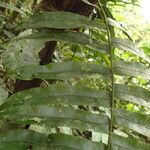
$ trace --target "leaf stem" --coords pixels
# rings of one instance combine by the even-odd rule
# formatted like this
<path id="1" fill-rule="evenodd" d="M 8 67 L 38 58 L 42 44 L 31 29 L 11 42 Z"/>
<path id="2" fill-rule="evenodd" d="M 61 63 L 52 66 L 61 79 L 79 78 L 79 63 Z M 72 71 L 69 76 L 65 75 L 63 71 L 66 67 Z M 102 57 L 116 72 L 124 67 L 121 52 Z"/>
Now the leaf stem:
<path id="1" fill-rule="evenodd" d="M 111 115 L 109 127 L 109 132 L 108 145 L 107 149 L 110 150 L 111 148 L 111 135 L 113 131 L 113 110 L 115 101 L 114 100 L 114 81 L 115 83 L 114 78 L 114 50 L 112 46 L 111 33 L 110 31 L 108 22 L 107 17 L 104 10 L 102 5 L 101 0 L 98 0 L 98 4 L 101 11 L 101 13 L 100 11 L 103 20 L 106 26 L 107 36 L 108 40 L 107 38 L 108 41 L 110 54 L 111 66 L 111 103 L 110 101 L 111 105 Z"/>

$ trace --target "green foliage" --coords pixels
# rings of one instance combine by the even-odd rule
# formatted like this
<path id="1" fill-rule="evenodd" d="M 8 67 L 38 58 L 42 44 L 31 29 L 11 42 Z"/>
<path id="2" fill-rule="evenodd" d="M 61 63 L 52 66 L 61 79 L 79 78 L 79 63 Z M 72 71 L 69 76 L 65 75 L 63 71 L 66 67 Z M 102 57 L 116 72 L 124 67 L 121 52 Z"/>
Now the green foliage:
<path id="1" fill-rule="evenodd" d="M 4 79 L 21 79 L 25 80 L 38 79 L 42 79 L 43 81 L 40 87 L 18 92 L 8 97 L 6 92 L 0 89 L 3 95 L 0 95 L 0 102 L 4 101 L 0 108 L 1 129 L 3 123 L 9 121 L 20 126 L 30 124 L 31 126 L 40 126 L 44 128 L 49 127 L 57 131 L 52 131 L 49 136 L 35 132 L 35 131 L 21 129 L 4 131 L 0 132 L 0 149 L 30 149 L 45 150 L 49 149 L 72 150 L 76 149 L 79 150 L 124 150 L 149 150 L 150 146 L 148 143 L 150 136 L 150 117 L 145 113 L 135 112 L 128 109 L 121 108 L 119 104 L 124 102 L 126 104 L 130 103 L 139 107 L 144 107 L 144 109 L 150 109 L 150 91 L 137 84 L 130 83 L 130 84 L 120 81 L 119 78 L 123 80 L 134 77 L 137 81 L 139 77 L 148 83 L 150 79 L 150 70 L 148 66 L 150 62 L 150 58 L 142 51 L 137 49 L 134 43 L 130 40 L 123 39 L 114 37 L 114 27 L 118 27 L 125 32 L 125 30 L 119 27 L 116 21 L 108 20 L 103 8 L 100 3 L 96 7 L 102 12 L 101 19 L 96 19 L 92 21 L 86 17 L 66 12 L 42 12 L 33 14 L 29 19 L 22 27 L 35 29 L 32 31 L 28 30 L 16 37 L 5 46 L 6 50 L 2 55 L 2 61 L 6 71 Z M 38 64 L 38 53 L 47 41 L 56 41 L 69 43 L 68 48 L 73 43 L 81 47 L 81 51 L 85 49 L 90 53 L 94 54 L 101 58 L 99 62 L 94 63 L 86 62 L 75 62 L 73 57 L 72 62 L 59 62 L 55 62 L 42 66 Z M 137 61 L 126 61 L 118 57 L 114 50 L 114 48 L 127 51 L 133 55 L 140 58 L 144 63 Z M 87 88 L 87 82 L 84 86 L 80 84 L 74 85 L 82 80 L 87 81 L 88 77 L 92 82 L 92 77 L 97 77 L 102 86 L 95 88 Z M 105 142 L 101 139 L 94 142 L 83 133 L 89 131 L 93 135 L 96 133 L 100 134 L 99 137 L 106 136 Z M 59 133 L 64 127 L 70 128 L 72 132 L 70 135 Z M 83 32 L 76 32 L 71 29 L 78 27 L 86 28 Z M 47 28 L 46 31 L 34 30 L 37 28 Z M 74 130 L 79 134 L 74 134 Z M 99 36 L 96 36 L 96 31 Z M 76 138 L 74 135 L 78 135 Z M 143 138 L 140 137 L 142 134 Z"/>
<path id="2" fill-rule="evenodd" d="M 44 39 L 46 41 L 63 41 L 71 43 L 76 43 L 74 44 L 82 45 L 92 48 L 96 50 L 100 50 L 105 52 L 108 53 L 108 46 L 109 48 L 108 44 L 102 41 L 99 41 L 92 38 L 84 34 L 79 32 L 74 32 L 64 31 L 54 30 L 54 29 L 51 31 L 36 33 L 35 33 L 26 37 L 26 39 L 36 39 L 36 40 L 40 39 Z"/>
<path id="3" fill-rule="evenodd" d="M 22 26 L 22 27 L 31 28 L 38 28 L 43 27 L 48 28 L 65 29 L 72 29 L 80 27 L 87 27 L 94 28 L 96 27 L 100 29 L 105 29 L 105 26 L 102 20 L 91 21 L 91 20 L 83 16 L 77 15 L 78 14 L 74 14 L 67 12 L 38 12 L 40 13 L 36 13 L 28 20 L 29 21 Z M 59 18 L 58 20 L 55 18 Z"/>

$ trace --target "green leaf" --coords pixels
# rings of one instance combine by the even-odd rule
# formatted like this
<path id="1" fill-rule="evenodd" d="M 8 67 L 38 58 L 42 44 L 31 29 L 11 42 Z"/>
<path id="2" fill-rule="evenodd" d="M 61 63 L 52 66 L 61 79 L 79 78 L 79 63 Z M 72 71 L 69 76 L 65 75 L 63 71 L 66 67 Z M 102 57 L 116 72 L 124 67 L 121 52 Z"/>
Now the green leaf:
<path id="1" fill-rule="evenodd" d="M 26 16 L 25 12 L 22 10 L 16 7 L 15 5 L 11 3 L 11 4 L 4 2 L 0 2 L 0 7 L 4 8 L 9 9 L 12 11 L 15 11 L 19 13 L 24 16 Z"/>
<path id="2" fill-rule="evenodd" d="M 4 103 L 7 98 L 9 94 L 8 91 L 6 91 L 5 87 L 6 89 L 5 85 L 0 85 L 0 105 Z"/>
<path id="3" fill-rule="evenodd" d="M 6 45 L 5 49 L 6 49 L 2 55 L 2 60 L 5 67 L 8 71 L 13 70 L 24 65 L 37 64 L 39 64 L 39 58 L 38 53 L 45 45 L 46 40 L 45 42 L 43 39 L 38 40 L 30 39 L 23 39 L 15 41 L 13 40 Z M 32 31 L 28 30 L 21 33 L 20 33 L 18 37 L 22 36 L 22 35 L 26 36 L 30 34 L 30 32 Z"/>
<path id="4" fill-rule="evenodd" d="M 71 135 L 57 134 L 53 134 L 48 137 L 50 138 L 52 145 L 53 145 L 57 148 L 58 147 L 62 147 L 63 144 L 64 149 L 62 150 L 71 150 L 69 149 L 76 150 L 105 150 L 105 145 L 103 143 L 99 142 L 93 142 L 83 139 L 77 137 L 69 136 Z"/>
<path id="5" fill-rule="evenodd" d="M 130 37 L 130 36 L 124 28 L 124 27 L 121 26 L 121 23 L 120 23 L 115 20 L 111 18 L 108 18 L 108 21 L 109 25 L 114 26 L 112 27 L 116 27 L 121 30 L 122 30 L 125 35 L 131 40 L 133 39 Z"/>
<path id="6" fill-rule="evenodd" d="M 0 132 L 0 149 L 4 149 L 7 150 L 11 149 L 12 150 L 17 150 L 15 149 L 19 150 L 28 149 L 31 147 L 33 147 L 33 148 L 38 150 L 42 150 L 45 149 L 43 150 L 49 149 L 50 144 L 47 143 L 50 143 L 50 139 L 49 139 L 44 135 L 37 133 L 33 131 L 23 130 L 8 130 L 6 131 Z"/>
<path id="7" fill-rule="evenodd" d="M 52 29 L 54 30 L 49 30 L 46 32 L 40 32 L 34 33 L 28 36 L 22 38 L 27 39 L 33 39 L 37 40 L 42 39 L 46 41 L 63 41 L 77 44 L 86 46 L 93 49 L 98 50 L 98 51 L 108 53 L 109 47 L 107 43 L 91 38 L 88 36 L 82 33 L 78 32 L 63 31 L 59 30 L 56 30 Z"/>
<path id="8" fill-rule="evenodd" d="M 38 12 L 34 14 L 29 19 L 22 27 L 29 28 L 47 28 L 64 29 L 72 29 L 82 27 L 97 28 L 101 30 L 104 30 L 105 28 L 105 26 L 101 19 L 92 21 L 89 18 L 76 14 L 68 12 L 50 12 L 46 11 L 44 12 Z"/>
<path id="9" fill-rule="evenodd" d="M 66 127 L 77 128 L 81 130 L 89 130 L 106 133 L 108 132 L 108 117 L 102 114 L 93 114 L 89 112 L 86 111 L 76 110 L 72 108 L 59 106 L 39 105 L 26 105 L 22 106 L 16 106 L 1 112 L 0 113 L 0 118 L 3 119 L 8 119 L 13 122 L 15 123 L 28 124 L 33 124 L 44 125 L 50 127 Z"/>
<path id="10" fill-rule="evenodd" d="M 128 110 L 119 109 L 115 109 L 113 112 L 114 117 L 115 121 L 115 124 L 120 127 L 124 127 L 125 128 L 130 129 L 145 136 L 150 137 L 150 117 L 139 113 L 132 112 L 126 111 Z"/>
<path id="11" fill-rule="evenodd" d="M 105 145 L 99 142 L 100 143 L 93 142 L 83 139 L 69 135 L 61 134 L 52 134 L 48 137 L 42 134 L 37 133 L 33 131 L 25 130 L 11 130 L 7 131 L 4 131 L 0 133 L 0 149 L 7 149 L 16 150 L 31 149 L 31 148 L 35 150 L 76 150 L 99 150 L 99 149 L 104 150 Z"/>
<path id="12" fill-rule="evenodd" d="M 148 150 L 150 149 L 150 145 L 145 143 L 143 143 L 139 141 L 128 138 L 123 137 L 113 134 L 111 140 L 112 138 L 111 144 L 112 142 L 112 150 Z"/>
<path id="13" fill-rule="evenodd" d="M 131 63 L 129 62 L 117 61 L 119 62 L 115 62 L 114 67 L 114 73 L 117 75 L 126 76 L 130 76 L 139 77 L 139 76 L 147 80 L 150 80 L 150 71 L 149 67 L 146 66 L 140 63 L 132 62 Z"/>
<path id="14" fill-rule="evenodd" d="M 98 106 L 104 106 L 109 107 L 110 103 L 110 97 L 109 92 L 108 92 L 104 90 L 95 90 L 84 87 L 73 86 L 67 85 L 60 84 L 56 85 L 51 85 L 50 87 L 44 88 L 35 88 L 19 92 L 9 97 L 5 103 L 1 106 L 0 107 L 1 111 L 3 109 L 7 109 L 10 107 L 12 107 L 20 105 L 36 105 L 40 104 L 57 105 L 57 106 L 62 105 L 79 105 Z"/>
<path id="15" fill-rule="evenodd" d="M 150 57 L 147 55 L 141 50 L 139 50 L 133 42 L 129 40 L 125 39 L 114 38 L 112 41 L 112 42 L 114 46 L 114 47 L 124 50 L 128 51 L 142 58 L 146 61 L 150 63 Z"/>
<path id="16" fill-rule="evenodd" d="M 143 88 L 139 87 L 131 86 L 129 86 L 117 84 L 115 86 L 115 96 L 116 98 L 121 100 L 130 102 L 141 105 L 142 106 L 144 106 L 150 108 L 150 91 L 147 90 Z"/>
<path id="17" fill-rule="evenodd" d="M 22 67 L 17 68 L 11 72 L 8 72 L 7 74 L 8 76 L 12 76 L 18 79 L 30 80 L 35 78 L 46 79 L 52 79 L 67 80 L 73 78 L 85 77 L 89 75 L 98 74 L 100 74 L 108 78 L 109 76 L 110 78 L 110 70 L 102 65 L 86 63 L 82 62 L 83 63 L 73 62 L 60 62 L 56 63 L 52 63 L 44 66 L 36 65 L 26 65 Z"/>

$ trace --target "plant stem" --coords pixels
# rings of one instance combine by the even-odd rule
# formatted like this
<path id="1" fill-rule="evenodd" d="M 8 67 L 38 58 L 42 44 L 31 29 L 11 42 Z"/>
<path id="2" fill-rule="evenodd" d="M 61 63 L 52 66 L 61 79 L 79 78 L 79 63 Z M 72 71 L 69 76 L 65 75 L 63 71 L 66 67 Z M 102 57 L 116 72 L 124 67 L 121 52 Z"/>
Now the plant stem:
<path id="1" fill-rule="evenodd" d="M 111 66 L 111 103 L 110 101 L 111 109 L 111 115 L 109 127 L 109 135 L 108 144 L 108 148 L 106 149 L 110 150 L 111 148 L 111 135 L 113 131 L 113 116 L 114 100 L 114 81 L 115 83 L 114 78 L 114 49 L 113 49 L 111 41 L 112 41 L 111 39 L 111 35 L 108 22 L 107 19 L 107 17 L 104 10 L 102 5 L 101 0 L 98 0 L 98 4 L 101 11 L 101 13 L 100 11 L 103 20 L 106 26 L 107 35 L 109 47 L 110 54 Z"/>

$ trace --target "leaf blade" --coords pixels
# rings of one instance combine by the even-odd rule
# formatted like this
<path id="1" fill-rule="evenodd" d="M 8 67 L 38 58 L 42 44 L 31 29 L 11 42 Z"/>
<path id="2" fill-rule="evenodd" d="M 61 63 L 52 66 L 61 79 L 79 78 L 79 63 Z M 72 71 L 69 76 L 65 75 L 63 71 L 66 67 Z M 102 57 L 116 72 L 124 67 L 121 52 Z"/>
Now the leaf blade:
<path id="1" fill-rule="evenodd" d="M 36 13 L 32 16 L 29 19 L 22 27 L 31 28 L 47 28 L 64 29 L 72 29 L 81 27 L 85 27 L 94 28 L 96 27 L 100 29 L 100 30 L 104 30 L 105 28 L 105 27 L 104 23 L 100 20 L 92 21 L 88 18 L 80 15 L 68 12 L 48 12 L 44 11 L 46 12 L 40 12 Z"/>
<path id="2" fill-rule="evenodd" d="M 127 101 L 144 106 L 150 108 L 150 91 L 147 90 L 143 88 L 135 86 L 128 86 L 120 84 L 116 84 L 115 87 L 115 97 L 120 100 Z"/>
<path id="3" fill-rule="evenodd" d="M 115 119 L 114 121 L 116 125 L 126 128 L 130 129 L 145 136 L 150 137 L 150 118 L 149 116 L 138 113 L 132 112 L 126 110 L 120 109 L 114 109 L 113 114 L 114 112 L 114 119 Z"/>
<path id="4" fill-rule="evenodd" d="M 90 48 L 93 48 L 97 50 L 98 51 L 108 53 L 109 47 L 107 43 L 100 41 L 97 40 L 92 38 L 87 35 L 84 34 L 80 32 L 63 31 L 59 30 L 56 30 L 52 29 L 54 30 L 49 30 L 46 32 L 43 31 L 34 33 L 30 35 L 25 37 L 21 37 L 22 40 L 22 38 L 25 39 L 36 39 L 36 40 L 40 39 L 44 39 L 46 41 L 63 41 L 73 43 L 80 45 L 84 45 Z"/>
<path id="5" fill-rule="evenodd" d="M 69 62 L 63 62 L 59 63 L 59 62 L 57 63 L 51 63 L 47 65 L 43 66 L 37 65 L 24 65 L 26 66 L 19 67 L 14 70 L 7 73 L 8 76 L 12 76 L 18 79 L 29 80 L 36 78 L 43 79 L 50 79 L 67 80 L 73 78 L 77 78 L 95 74 L 100 74 L 103 76 L 109 77 L 110 75 L 110 69 L 102 65 L 93 64 L 87 63 Z"/>
<path id="6" fill-rule="evenodd" d="M 18 130 L 12 130 L 4 131 L 0 133 L 0 148 L 8 148 L 12 150 L 16 150 L 15 149 L 19 150 L 26 149 L 32 147 L 33 149 L 42 150 L 58 150 L 58 148 L 61 150 L 80 150 L 81 147 L 84 150 L 91 150 L 89 149 L 99 150 L 100 147 L 103 150 L 105 145 L 99 142 L 100 143 L 93 142 L 83 139 L 69 135 L 61 134 L 53 134 L 49 135 L 49 137 L 46 136 L 30 130 L 22 130 L 16 129 Z"/>
<path id="7" fill-rule="evenodd" d="M 57 85 L 53 85 L 46 88 L 40 88 L 42 87 L 36 88 L 35 88 L 19 92 L 9 97 L 5 103 L 1 106 L 0 107 L 1 110 L 8 109 L 8 108 L 20 105 L 37 105 L 41 104 L 56 105 L 79 105 L 98 106 L 104 106 L 109 107 L 110 103 L 110 95 L 108 91 L 104 90 L 95 90 L 88 88 L 84 87 L 72 86 L 63 84 L 59 84 Z"/>
<path id="8" fill-rule="evenodd" d="M 130 150 L 128 149 L 135 150 L 148 150 L 150 149 L 150 145 L 145 143 L 139 142 L 139 141 L 128 138 L 123 137 L 113 134 L 112 137 L 112 141 L 111 141 L 113 148 L 112 146 L 112 150 L 118 149 L 121 150 L 119 149 L 126 150 Z"/>
<path id="9" fill-rule="evenodd" d="M 73 109 L 71 108 L 59 106 L 37 105 L 35 106 L 33 105 L 27 105 L 23 106 L 16 106 L 6 110 L 0 113 L 0 118 L 3 119 L 8 119 L 12 121 L 12 122 L 24 124 L 24 125 L 29 123 L 30 124 L 34 124 L 43 125 L 51 127 L 66 127 L 77 128 L 81 130 L 93 130 L 98 132 L 100 131 L 104 133 L 107 133 L 108 131 L 108 117 L 102 114 L 94 114 L 89 112 L 78 110 Z"/>
<path id="10" fill-rule="evenodd" d="M 115 62 L 114 65 L 114 73 L 117 75 L 126 76 L 130 76 L 139 77 L 139 76 L 147 80 L 150 80 L 150 69 L 146 66 L 140 63 L 133 62 L 129 62 L 117 61 L 119 62 Z"/>
<path id="11" fill-rule="evenodd" d="M 147 55 L 141 50 L 139 50 L 133 42 L 129 40 L 125 39 L 114 38 L 112 41 L 113 45 L 114 45 L 114 47 L 124 50 L 128 51 L 136 55 L 137 56 L 141 57 L 142 58 L 149 63 L 150 63 L 150 57 Z"/>

